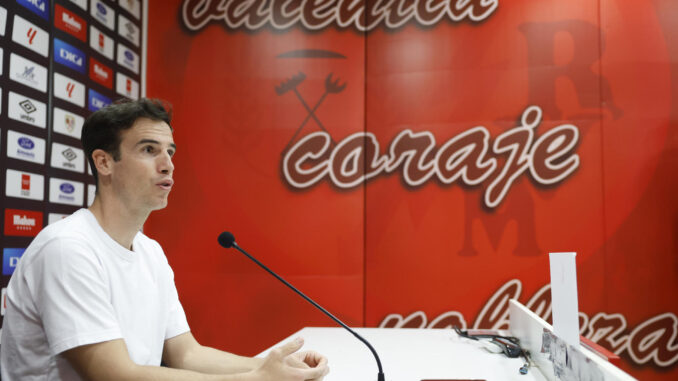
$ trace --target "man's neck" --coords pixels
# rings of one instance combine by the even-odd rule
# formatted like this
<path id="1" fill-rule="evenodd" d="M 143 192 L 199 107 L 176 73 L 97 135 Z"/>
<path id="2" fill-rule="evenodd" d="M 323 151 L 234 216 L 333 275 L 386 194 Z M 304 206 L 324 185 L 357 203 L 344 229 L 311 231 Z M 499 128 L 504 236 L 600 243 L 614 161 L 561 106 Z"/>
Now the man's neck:
<path id="1" fill-rule="evenodd" d="M 134 213 L 126 208 L 122 205 L 113 205 L 116 203 L 108 202 L 98 194 L 89 209 L 92 214 L 93 214 L 104 231 L 115 241 L 128 250 L 132 250 L 132 243 L 135 236 L 141 229 L 147 218 L 150 213 Z"/>

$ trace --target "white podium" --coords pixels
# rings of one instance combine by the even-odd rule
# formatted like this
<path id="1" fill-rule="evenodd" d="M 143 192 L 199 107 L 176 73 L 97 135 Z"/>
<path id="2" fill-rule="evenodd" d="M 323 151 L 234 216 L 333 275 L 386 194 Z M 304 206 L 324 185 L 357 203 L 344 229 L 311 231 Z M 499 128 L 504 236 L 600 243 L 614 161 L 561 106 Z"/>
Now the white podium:
<path id="1" fill-rule="evenodd" d="M 453 329 L 402 329 L 356 328 L 355 331 L 368 340 L 380 355 L 386 381 L 452 380 L 519 381 L 550 381 L 557 380 L 570 381 L 567 376 L 556 377 L 547 355 L 541 352 L 541 339 L 544 328 L 550 329 L 549 325 L 517 302 L 511 300 L 511 329 L 508 334 L 520 338 L 522 347 L 531 351 L 533 360 L 527 374 L 520 374 L 519 370 L 526 361 L 522 358 L 509 358 L 501 354 L 489 352 L 481 343 L 459 337 Z M 276 347 L 297 337 L 303 337 L 305 341 L 304 350 L 315 350 L 329 358 L 330 373 L 324 381 L 376 381 L 378 370 L 374 357 L 366 346 L 343 328 L 324 328 L 306 327 L 273 346 Z M 584 370 L 593 365 L 593 371 L 578 372 L 593 381 L 629 381 L 634 379 L 608 362 L 589 351 L 584 350 Z M 259 355 L 264 357 L 271 347 Z"/>

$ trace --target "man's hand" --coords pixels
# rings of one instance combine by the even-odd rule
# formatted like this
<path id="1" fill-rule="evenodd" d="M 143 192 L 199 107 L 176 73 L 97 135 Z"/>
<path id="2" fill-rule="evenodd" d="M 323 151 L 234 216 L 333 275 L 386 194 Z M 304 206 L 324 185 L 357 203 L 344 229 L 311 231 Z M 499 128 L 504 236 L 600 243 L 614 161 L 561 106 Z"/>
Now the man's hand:
<path id="1" fill-rule="evenodd" d="M 303 345 L 303 339 L 299 338 L 280 347 L 273 349 L 265 359 L 262 365 L 253 372 L 256 380 L 267 381 L 321 381 L 329 371 L 326 358 L 315 352 L 306 352 L 296 353 Z"/>

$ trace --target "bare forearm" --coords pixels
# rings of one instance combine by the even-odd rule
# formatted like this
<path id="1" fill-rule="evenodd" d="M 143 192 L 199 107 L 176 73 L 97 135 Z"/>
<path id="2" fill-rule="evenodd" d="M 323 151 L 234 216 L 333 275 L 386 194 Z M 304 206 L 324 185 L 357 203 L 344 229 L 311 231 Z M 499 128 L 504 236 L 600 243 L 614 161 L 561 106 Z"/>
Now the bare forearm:
<path id="1" fill-rule="evenodd" d="M 156 381 L 245 381 L 255 381 L 251 372 L 246 373 L 232 374 L 226 375 L 208 374 L 191 370 L 148 366 L 138 366 L 130 371 L 119 375 L 114 379 L 117 381 L 135 380 Z"/>
<path id="2" fill-rule="evenodd" d="M 189 351 L 179 363 L 170 366 L 208 374 L 235 374 L 248 372 L 258 368 L 261 364 L 263 360 L 258 358 L 245 357 L 218 350 L 213 348 L 202 346 L 197 346 Z"/>

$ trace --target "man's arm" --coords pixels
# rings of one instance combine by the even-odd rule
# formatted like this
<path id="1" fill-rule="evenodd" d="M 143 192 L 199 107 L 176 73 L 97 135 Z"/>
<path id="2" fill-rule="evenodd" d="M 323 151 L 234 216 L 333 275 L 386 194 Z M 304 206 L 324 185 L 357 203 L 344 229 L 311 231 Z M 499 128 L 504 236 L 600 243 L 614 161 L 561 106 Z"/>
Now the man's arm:
<path id="1" fill-rule="evenodd" d="M 190 332 L 187 332 L 165 341 L 163 352 L 163 360 L 169 367 L 191 370 L 209 374 L 231 374 L 247 372 L 262 368 L 267 359 L 245 357 L 236 355 L 200 345 Z M 326 358 L 314 351 L 291 353 L 282 360 L 287 366 L 302 369 L 317 368 L 326 370 L 313 380 L 321 380 L 329 371 Z"/>
<path id="2" fill-rule="evenodd" d="M 263 359 L 246 357 L 236 355 L 200 345 L 194 337 L 191 332 L 186 332 L 165 341 L 163 351 L 163 360 L 169 367 L 173 368 L 191 370 L 208 374 L 229 374 L 242 373 L 252 371 L 260 367 L 263 363 Z"/>
<path id="3" fill-rule="evenodd" d="M 63 355 L 84 379 L 95 381 L 156 381 L 160 380 L 169 381 L 300 381 L 320 379 L 328 372 L 326 362 L 315 367 L 302 368 L 289 364 L 291 356 L 303 346 L 303 340 L 297 340 L 275 349 L 266 358 L 261 360 L 261 366 L 245 373 L 222 375 L 205 374 L 189 370 L 137 365 L 130 359 L 125 342 L 121 339 L 76 347 L 64 352 Z"/>

